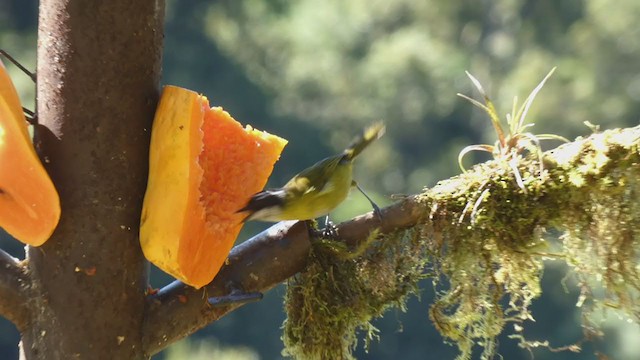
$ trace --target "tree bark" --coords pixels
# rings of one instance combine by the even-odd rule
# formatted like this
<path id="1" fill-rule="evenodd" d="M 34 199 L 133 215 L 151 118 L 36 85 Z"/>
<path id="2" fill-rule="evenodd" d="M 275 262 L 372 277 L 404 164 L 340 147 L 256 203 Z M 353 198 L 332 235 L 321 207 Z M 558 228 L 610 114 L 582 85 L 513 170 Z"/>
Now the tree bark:
<path id="1" fill-rule="evenodd" d="M 27 359 L 130 359 L 145 358 L 141 343 L 148 270 L 138 242 L 139 217 L 146 184 L 150 130 L 158 95 L 163 31 L 164 1 L 116 1 L 42 0 L 40 4 L 38 63 L 38 117 L 41 125 L 36 129 L 36 142 L 41 156 L 60 194 L 62 210 L 60 222 L 52 237 L 40 248 L 29 248 L 27 272 L 30 282 L 30 303 L 31 323 L 22 332 L 22 356 Z"/>

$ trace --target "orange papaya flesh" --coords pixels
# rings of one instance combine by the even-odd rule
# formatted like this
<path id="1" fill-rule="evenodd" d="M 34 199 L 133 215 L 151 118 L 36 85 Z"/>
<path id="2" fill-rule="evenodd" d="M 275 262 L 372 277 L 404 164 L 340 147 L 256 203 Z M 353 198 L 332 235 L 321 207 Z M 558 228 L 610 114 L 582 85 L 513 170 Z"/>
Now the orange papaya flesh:
<path id="1" fill-rule="evenodd" d="M 220 107 L 210 108 L 207 98 L 189 90 L 173 86 L 165 86 L 156 113 L 151 136 L 149 176 L 143 207 L 140 234 L 141 245 L 146 258 L 161 269 L 187 284 L 199 288 L 211 282 L 223 264 L 242 227 L 244 215 L 235 212 L 245 205 L 251 195 L 263 188 L 287 141 L 277 136 L 253 129 L 249 126 L 244 128 Z"/>
<path id="2" fill-rule="evenodd" d="M 57 226 L 60 216 L 60 203 L 58 194 L 48 174 L 42 165 L 30 139 L 26 122 L 17 92 L 4 67 L 0 61 L 0 226 L 15 238 L 28 245 L 39 246 L 46 241 Z"/>

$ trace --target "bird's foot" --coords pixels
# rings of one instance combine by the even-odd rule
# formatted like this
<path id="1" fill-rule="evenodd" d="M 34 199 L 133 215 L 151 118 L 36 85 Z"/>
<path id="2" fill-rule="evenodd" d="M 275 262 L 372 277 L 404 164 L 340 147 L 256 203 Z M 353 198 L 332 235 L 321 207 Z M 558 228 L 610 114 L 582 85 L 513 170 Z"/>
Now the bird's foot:
<path id="1" fill-rule="evenodd" d="M 322 237 L 325 238 L 334 240 L 338 238 L 338 229 L 333 222 L 329 221 L 325 224 L 325 228 L 322 231 Z"/>
<path id="2" fill-rule="evenodd" d="M 338 238 L 338 228 L 334 224 L 334 223 L 329 220 L 328 214 L 325 219 L 324 225 L 324 229 L 318 229 L 317 224 L 314 220 L 306 220 L 307 225 L 309 229 L 310 236 L 314 239 L 329 239 L 334 240 Z"/>
<path id="3" fill-rule="evenodd" d="M 325 238 L 329 239 L 334 240 L 338 238 L 338 229 L 332 221 L 330 221 L 329 215 L 326 215 L 325 220 L 325 226 L 323 230 L 322 231 L 322 237 Z"/>

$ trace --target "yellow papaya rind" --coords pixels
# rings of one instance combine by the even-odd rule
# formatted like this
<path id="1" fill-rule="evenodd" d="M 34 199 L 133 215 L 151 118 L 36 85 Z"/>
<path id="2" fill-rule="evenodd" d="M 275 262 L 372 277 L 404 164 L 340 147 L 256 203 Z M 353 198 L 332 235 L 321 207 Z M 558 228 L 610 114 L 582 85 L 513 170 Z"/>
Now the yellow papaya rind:
<path id="1" fill-rule="evenodd" d="M 185 281 L 179 266 L 175 261 L 182 236 L 182 219 L 187 219 L 186 214 L 176 213 L 188 207 L 189 199 L 194 196 L 188 193 L 189 189 L 198 189 L 198 185 L 202 178 L 203 171 L 197 163 L 198 155 L 202 150 L 202 144 L 190 141 L 193 132 L 200 132 L 204 111 L 197 100 L 197 93 L 171 86 L 166 86 L 156 111 L 151 138 L 149 160 L 149 178 L 143 206 L 140 234 L 141 247 L 146 258 L 164 271 L 179 279 Z M 191 208 L 199 213 L 190 216 L 201 217 L 205 209 Z"/>
<path id="2" fill-rule="evenodd" d="M 286 140 L 248 127 L 234 137 L 217 142 L 225 149 L 213 148 L 211 153 L 221 152 L 231 149 L 246 151 L 238 137 L 251 135 L 256 141 L 277 149 L 277 155 L 262 159 L 259 150 L 255 155 L 263 162 L 257 167 L 261 172 L 252 172 L 252 168 L 246 167 L 241 170 L 254 181 L 246 188 L 241 179 L 237 179 L 245 193 L 230 192 L 226 189 L 210 188 L 208 182 L 216 179 L 207 179 L 200 163 L 209 152 L 204 152 L 204 126 L 207 115 L 222 116 L 224 121 L 232 121 L 234 127 L 239 124 L 220 108 L 209 108 L 207 99 L 192 91 L 172 86 L 165 86 L 157 109 L 151 137 L 149 177 L 141 221 L 140 240 L 145 257 L 161 269 L 187 284 L 198 288 L 211 282 L 223 264 L 242 226 L 243 215 L 235 213 L 253 193 L 262 189 L 280 153 L 286 144 Z M 227 174 L 229 164 L 222 161 L 216 171 L 225 174 L 226 180 L 233 180 L 238 174 Z M 203 201 L 203 192 L 214 192 L 213 200 Z M 207 123 L 207 129 L 212 132 L 211 124 Z M 255 144 L 258 151 L 261 144 Z M 268 173 L 265 169 L 265 162 L 268 166 Z"/>

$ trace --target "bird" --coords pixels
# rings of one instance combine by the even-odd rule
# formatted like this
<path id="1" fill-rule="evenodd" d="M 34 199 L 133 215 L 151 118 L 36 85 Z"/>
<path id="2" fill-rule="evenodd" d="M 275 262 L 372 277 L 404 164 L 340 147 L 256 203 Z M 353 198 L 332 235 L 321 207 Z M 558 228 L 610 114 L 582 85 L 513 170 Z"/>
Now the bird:
<path id="1" fill-rule="evenodd" d="M 361 135 L 356 138 L 344 151 L 336 155 L 328 157 L 303 170 L 288 181 L 283 187 L 264 190 L 251 196 L 246 205 L 236 213 L 246 212 L 247 214 L 243 221 L 258 220 L 258 221 L 277 222 L 287 220 L 312 220 L 326 215 L 344 201 L 352 187 L 356 187 L 367 199 L 373 208 L 376 215 L 381 216 L 380 209 L 352 178 L 353 172 L 353 161 L 365 148 L 385 134 L 386 126 L 380 121 L 365 128 Z"/>

